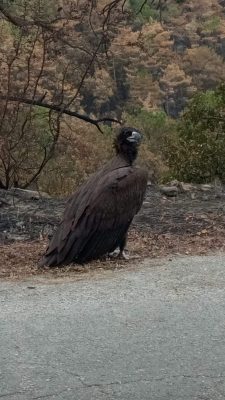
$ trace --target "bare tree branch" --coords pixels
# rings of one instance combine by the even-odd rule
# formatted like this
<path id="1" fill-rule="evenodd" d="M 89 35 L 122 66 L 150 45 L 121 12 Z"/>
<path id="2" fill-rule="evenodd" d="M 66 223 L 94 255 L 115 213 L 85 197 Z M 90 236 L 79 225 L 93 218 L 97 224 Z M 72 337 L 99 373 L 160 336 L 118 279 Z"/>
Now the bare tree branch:
<path id="1" fill-rule="evenodd" d="M 98 119 L 94 119 L 84 114 L 81 114 L 70 110 L 58 105 L 50 104 L 41 100 L 30 99 L 22 97 L 13 96 L 9 96 L 1 95 L 0 93 L 0 99 L 2 100 L 6 100 L 13 102 L 18 102 L 35 106 L 38 106 L 52 110 L 59 113 L 68 115 L 79 119 L 89 123 L 96 126 L 101 133 L 102 131 L 99 125 L 100 123 L 109 122 L 121 124 L 121 121 L 114 119 L 110 117 L 106 117 Z"/>

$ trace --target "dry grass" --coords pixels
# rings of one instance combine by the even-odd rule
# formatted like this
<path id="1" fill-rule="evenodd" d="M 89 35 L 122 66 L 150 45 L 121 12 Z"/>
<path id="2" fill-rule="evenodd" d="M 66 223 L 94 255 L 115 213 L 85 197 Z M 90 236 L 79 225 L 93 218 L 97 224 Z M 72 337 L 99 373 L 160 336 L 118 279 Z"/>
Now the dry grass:
<path id="1" fill-rule="evenodd" d="M 125 268 L 146 258 L 157 258 L 174 255 L 203 255 L 213 251 L 225 251 L 225 231 L 208 232 L 204 230 L 196 235 L 187 235 L 183 236 L 166 234 L 164 235 L 152 235 L 147 233 L 139 232 L 133 229 L 130 233 L 128 244 L 128 250 L 130 249 L 131 261 L 117 260 L 113 260 L 95 261 L 82 266 L 74 264 L 63 268 L 43 269 L 38 269 L 38 261 L 46 246 L 46 241 L 18 242 L 8 245 L 1 245 L 0 279 L 9 279 L 11 280 L 26 279 L 33 276 L 41 276 L 47 278 L 52 278 L 75 277 L 97 270 L 109 270 Z"/>

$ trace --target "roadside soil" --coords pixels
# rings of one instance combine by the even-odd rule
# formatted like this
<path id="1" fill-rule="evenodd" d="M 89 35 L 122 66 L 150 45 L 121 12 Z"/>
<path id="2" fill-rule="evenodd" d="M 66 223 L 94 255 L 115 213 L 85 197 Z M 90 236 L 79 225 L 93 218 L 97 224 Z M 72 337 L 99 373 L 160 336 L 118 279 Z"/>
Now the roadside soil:
<path id="1" fill-rule="evenodd" d="M 34 275 L 42 275 L 58 277 L 85 273 L 98 269 L 111 269 L 124 268 L 128 265 L 142 260 L 147 257 L 154 258 L 183 254 L 195 255 L 204 254 L 225 250 L 225 190 L 223 186 L 205 185 L 190 185 L 184 190 L 179 189 L 175 197 L 169 197 L 164 194 L 155 186 L 149 186 L 143 206 L 140 212 L 136 217 L 129 233 L 128 248 L 130 255 L 130 261 L 116 260 L 100 260 L 81 266 L 74 264 L 64 268 L 44 269 L 39 269 L 37 263 L 62 215 L 67 199 L 53 199 L 36 192 L 18 190 L 0 191 L 0 279 L 24 279 Z"/>

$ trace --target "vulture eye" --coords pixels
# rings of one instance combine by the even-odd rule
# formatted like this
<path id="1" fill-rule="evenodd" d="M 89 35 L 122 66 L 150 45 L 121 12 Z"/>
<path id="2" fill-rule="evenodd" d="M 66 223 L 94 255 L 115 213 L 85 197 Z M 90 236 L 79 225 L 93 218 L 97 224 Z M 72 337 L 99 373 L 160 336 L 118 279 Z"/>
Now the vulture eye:
<path id="1" fill-rule="evenodd" d="M 140 140 L 141 142 L 142 137 L 140 133 L 136 131 L 132 131 L 131 135 L 127 138 L 127 142 L 128 141 L 132 143 L 136 143 L 139 144 Z"/>

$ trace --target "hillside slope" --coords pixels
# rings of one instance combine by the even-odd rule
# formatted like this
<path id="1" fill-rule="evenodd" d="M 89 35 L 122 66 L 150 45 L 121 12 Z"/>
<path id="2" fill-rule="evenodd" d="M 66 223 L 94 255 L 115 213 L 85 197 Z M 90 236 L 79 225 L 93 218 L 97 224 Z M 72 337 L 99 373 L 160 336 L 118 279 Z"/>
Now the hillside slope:
<path id="1" fill-rule="evenodd" d="M 170 116 L 177 117 L 195 91 L 208 89 L 216 87 L 219 83 L 225 80 L 225 70 L 224 66 L 225 54 L 225 1 L 217 0 L 179 1 L 173 0 L 167 0 L 162 11 L 161 24 L 159 20 L 159 11 L 156 6 L 151 9 L 155 12 L 150 16 L 150 6 L 146 6 L 142 12 L 143 17 L 134 13 L 131 25 L 122 27 L 113 42 L 111 48 L 113 56 L 113 64 L 110 75 L 116 77 L 117 89 L 115 95 L 119 100 L 120 105 L 128 108 L 140 106 L 148 110 L 164 107 Z M 140 2 L 131 1 L 137 6 Z"/>
<path id="2" fill-rule="evenodd" d="M 124 110 L 128 111 L 138 107 L 150 110 L 163 107 L 171 117 L 177 117 L 195 91 L 217 87 L 220 82 L 225 80 L 225 70 L 224 66 L 225 52 L 225 0 L 176 0 L 148 1 L 139 12 L 144 0 L 127 0 L 124 14 L 114 16 L 115 22 L 113 27 L 109 34 L 109 41 L 107 53 L 107 58 L 102 58 L 90 68 L 86 76 L 78 98 L 74 104 L 77 108 L 96 115 L 112 112 L 119 117 Z M 58 41 L 53 41 L 49 46 L 44 66 L 37 90 L 37 94 L 45 92 L 56 100 L 60 99 L 60 88 L 56 89 L 63 75 L 63 66 L 68 65 L 64 87 L 64 95 L 70 99 L 73 92 L 79 85 L 82 74 L 85 70 L 88 60 L 78 49 L 81 44 L 92 51 L 96 40 L 88 21 L 88 14 L 81 24 L 77 24 L 76 19 L 80 11 L 76 9 L 74 21 L 67 20 L 63 27 L 66 39 L 73 43 L 73 48 L 59 45 Z M 10 48 L 20 34 L 14 29 L 6 28 L 6 21 L 0 22 L 3 41 L 0 46 L 0 50 L 3 54 L 0 60 L 1 69 L 0 78 L 2 89 L 6 84 L 4 58 L 12 56 Z M 15 87 L 18 91 L 20 82 L 27 79 L 25 71 L 27 58 L 25 46 L 29 52 L 30 43 L 25 40 L 23 51 L 18 56 Z M 36 60 L 33 64 L 31 69 L 30 84 L 35 79 L 42 65 L 43 49 L 39 37 L 34 50 Z M 43 10 L 48 13 L 48 18 L 58 17 L 56 4 L 64 8 L 66 13 L 68 1 L 64 0 L 49 3 L 48 7 L 40 0 L 43 5 Z M 94 22 L 95 35 L 100 27 L 101 19 L 96 11 Z M 12 10 L 13 14 L 18 14 L 20 9 L 19 2 L 15 1 Z M 98 0 L 96 8 L 100 10 L 108 1 Z"/>

